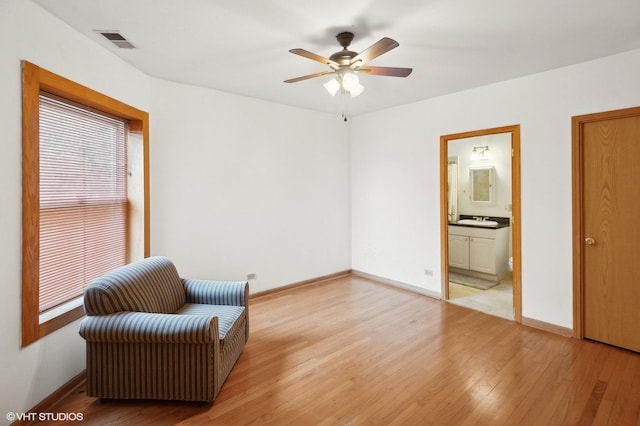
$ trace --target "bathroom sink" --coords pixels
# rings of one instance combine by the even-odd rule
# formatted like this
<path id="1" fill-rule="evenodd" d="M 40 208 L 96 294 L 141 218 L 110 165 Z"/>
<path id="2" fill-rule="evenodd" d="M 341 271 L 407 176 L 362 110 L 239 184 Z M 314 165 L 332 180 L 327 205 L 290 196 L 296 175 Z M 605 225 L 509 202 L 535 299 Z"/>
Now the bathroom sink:
<path id="1" fill-rule="evenodd" d="M 468 225 L 486 227 L 496 227 L 498 224 L 498 222 L 490 220 L 485 220 L 485 221 L 473 219 L 461 219 L 456 222 L 457 224 L 464 225 Z"/>

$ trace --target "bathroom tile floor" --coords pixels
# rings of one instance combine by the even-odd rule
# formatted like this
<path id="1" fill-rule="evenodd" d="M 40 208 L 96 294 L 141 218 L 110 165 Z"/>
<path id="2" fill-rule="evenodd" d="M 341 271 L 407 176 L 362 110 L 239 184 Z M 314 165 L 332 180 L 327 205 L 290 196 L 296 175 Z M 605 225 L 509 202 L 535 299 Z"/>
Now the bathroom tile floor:
<path id="1" fill-rule="evenodd" d="M 498 285 L 486 290 L 481 290 L 454 283 L 449 283 L 449 302 L 461 306 L 480 311 L 503 318 L 513 320 L 513 289 L 511 277 L 502 280 Z"/>

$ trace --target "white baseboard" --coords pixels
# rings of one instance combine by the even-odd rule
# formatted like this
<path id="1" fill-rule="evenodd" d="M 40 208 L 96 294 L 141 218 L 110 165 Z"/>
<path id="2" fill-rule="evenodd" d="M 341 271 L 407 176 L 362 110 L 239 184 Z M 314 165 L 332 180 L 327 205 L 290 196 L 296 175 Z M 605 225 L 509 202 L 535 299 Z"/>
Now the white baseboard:
<path id="1" fill-rule="evenodd" d="M 421 287 L 410 284 L 405 283 L 387 278 L 378 276 L 353 269 L 351 271 L 352 275 L 368 279 L 386 284 L 406 290 L 428 296 L 429 297 L 440 300 L 442 299 L 441 294 Z"/>
<path id="2" fill-rule="evenodd" d="M 526 326 L 538 329 L 560 335 L 566 337 L 573 337 L 573 331 L 572 329 L 549 323 L 531 318 L 523 317 L 522 320 L 522 324 Z"/>

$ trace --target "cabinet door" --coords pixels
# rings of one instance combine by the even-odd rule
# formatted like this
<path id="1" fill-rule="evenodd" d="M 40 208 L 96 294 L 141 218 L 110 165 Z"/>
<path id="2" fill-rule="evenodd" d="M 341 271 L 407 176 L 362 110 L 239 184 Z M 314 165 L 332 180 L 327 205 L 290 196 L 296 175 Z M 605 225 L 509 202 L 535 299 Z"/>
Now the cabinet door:
<path id="1" fill-rule="evenodd" d="M 472 270 L 489 274 L 496 274 L 495 240 L 484 238 L 473 237 L 469 239 L 469 269 Z"/>
<path id="2" fill-rule="evenodd" d="M 454 235 L 449 234 L 448 238 L 449 246 L 449 266 L 464 269 L 469 269 L 469 237 L 466 236 Z"/>

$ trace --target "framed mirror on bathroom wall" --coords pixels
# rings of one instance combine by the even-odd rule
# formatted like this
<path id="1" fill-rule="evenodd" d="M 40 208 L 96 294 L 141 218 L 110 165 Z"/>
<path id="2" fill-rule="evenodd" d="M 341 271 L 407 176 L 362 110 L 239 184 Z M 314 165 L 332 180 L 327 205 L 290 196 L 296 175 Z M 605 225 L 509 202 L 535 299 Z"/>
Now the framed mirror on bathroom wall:
<path id="1" fill-rule="evenodd" d="M 473 204 L 488 206 L 495 206 L 496 199 L 495 192 L 495 166 L 474 166 L 469 168 L 470 180 L 470 200 Z"/>

